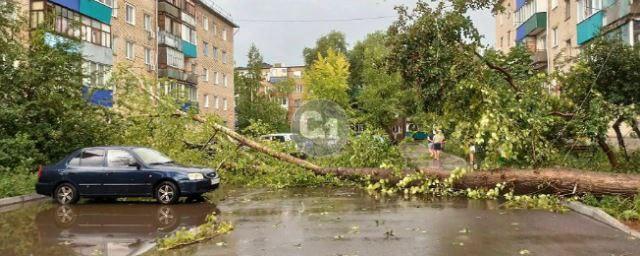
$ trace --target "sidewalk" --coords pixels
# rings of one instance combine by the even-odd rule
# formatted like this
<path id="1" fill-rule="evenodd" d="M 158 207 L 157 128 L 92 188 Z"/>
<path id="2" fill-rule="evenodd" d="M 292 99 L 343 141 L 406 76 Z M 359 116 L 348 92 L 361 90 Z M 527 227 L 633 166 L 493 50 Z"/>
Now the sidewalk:
<path id="1" fill-rule="evenodd" d="M 441 158 L 438 162 L 430 158 L 428 149 L 425 142 L 411 142 L 403 145 L 400 149 L 402 154 L 409 164 L 419 168 L 441 169 L 449 171 L 453 170 L 459 167 L 467 167 L 468 165 L 466 161 L 460 157 L 443 152 L 441 154 Z"/>

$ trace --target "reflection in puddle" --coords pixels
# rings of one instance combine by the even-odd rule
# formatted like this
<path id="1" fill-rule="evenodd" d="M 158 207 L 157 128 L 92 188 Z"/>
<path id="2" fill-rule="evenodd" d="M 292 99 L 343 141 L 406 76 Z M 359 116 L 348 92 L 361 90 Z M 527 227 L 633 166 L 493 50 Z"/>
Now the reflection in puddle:
<path id="1" fill-rule="evenodd" d="M 20 223 L 25 226 L 31 224 L 32 228 L 18 234 L 31 237 L 21 237 L 18 241 L 24 240 L 32 244 L 19 243 L 11 244 L 4 240 L 0 246 L 0 255 L 22 255 L 21 252 L 37 255 L 68 255 L 72 254 L 87 255 L 138 255 L 152 248 L 156 239 L 182 228 L 188 229 L 202 224 L 208 214 L 215 213 L 219 215 L 219 211 L 214 204 L 206 203 L 167 205 L 160 205 L 153 203 L 139 203 L 89 204 L 69 206 L 51 205 L 47 204 L 37 205 L 38 210 L 33 212 L 29 219 L 35 219 L 32 223 Z M 18 230 L 22 228 L 6 222 L 3 226 L 3 230 Z M 0 214 L 0 220 L 11 221 L 15 216 L 8 219 Z"/>

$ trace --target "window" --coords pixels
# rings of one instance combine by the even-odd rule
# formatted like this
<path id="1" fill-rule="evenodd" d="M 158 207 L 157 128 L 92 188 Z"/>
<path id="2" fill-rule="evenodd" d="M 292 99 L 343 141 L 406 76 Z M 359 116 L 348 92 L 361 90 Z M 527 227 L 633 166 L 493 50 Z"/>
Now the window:
<path id="1" fill-rule="evenodd" d="M 79 164 L 80 166 L 91 167 L 103 167 L 104 165 L 104 161 L 105 151 L 101 149 L 88 149 L 83 151 L 79 160 Z"/>
<path id="2" fill-rule="evenodd" d="M 301 78 L 302 76 L 302 71 L 294 71 L 293 73 L 295 78 Z"/>
<path id="3" fill-rule="evenodd" d="M 223 86 L 226 87 L 228 86 L 227 81 L 228 83 L 227 75 L 225 74 L 223 74 Z"/>
<path id="4" fill-rule="evenodd" d="M 217 60 L 219 56 L 218 53 L 218 48 L 214 46 L 213 49 L 213 57 L 216 61 Z"/>
<path id="5" fill-rule="evenodd" d="M 167 65 L 176 68 L 180 69 L 184 69 L 184 57 L 183 53 L 168 47 L 166 48 L 167 54 Z"/>
<path id="6" fill-rule="evenodd" d="M 571 39 L 569 39 L 565 41 L 565 48 L 566 48 L 568 52 L 568 56 L 571 56 L 572 52 L 572 48 Z"/>
<path id="7" fill-rule="evenodd" d="M 213 26 L 213 31 L 214 35 L 217 35 L 218 31 L 217 33 L 217 25 L 214 21 Z"/>
<path id="8" fill-rule="evenodd" d="M 215 108 L 215 109 L 219 109 L 219 98 L 218 96 L 214 96 Z"/>
<path id="9" fill-rule="evenodd" d="M 204 106 L 205 108 L 209 108 L 209 95 L 205 95 L 204 98 Z"/>
<path id="10" fill-rule="evenodd" d="M 135 25 L 135 7 L 129 4 L 130 3 L 125 3 L 125 21 L 130 24 L 133 25 Z"/>
<path id="11" fill-rule="evenodd" d="M 209 79 L 209 70 L 205 68 L 203 68 L 204 77 L 204 81 L 207 81 L 208 83 Z"/>
<path id="12" fill-rule="evenodd" d="M 296 92 L 298 93 L 302 93 L 303 91 L 303 86 L 301 85 L 296 85 Z"/>
<path id="13" fill-rule="evenodd" d="M 227 98 L 224 98 L 223 101 L 223 110 L 226 110 L 224 111 L 228 110 L 228 107 Z"/>
<path id="14" fill-rule="evenodd" d="M 634 44 L 640 44 L 640 20 L 634 20 L 633 23 L 633 29 L 634 37 L 633 35 Z"/>
<path id="15" fill-rule="evenodd" d="M 281 105 L 286 107 L 287 105 L 288 107 L 288 97 L 284 96 L 285 97 L 282 97 Z"/>
<path id="16" fill-rule="evenodd" d="M 569 19 L 571 16 L 571 1 L 569 0 L 564 0 L 565 8 L 565 19 Z"/>
<path id="17" fill-rule="evenodd" d="M 196 45 L 197 39 L 196 31 L 188 26 L 184 24 L 182 24 L 182 39 L 189 42 Z"/>
<path id="18" fill-rule="evenodd" d="M 208 31 L 209 29 L 209 22 L 208 17 L 203 17 L 203 26 L 205 31 Z"/>
<path id="19" fill-rule="evenodd" d="M 107 85 L 107 81 L 111 78 L 110 77 L 111 66 L 94 62 L 89 61 L 85 61 L 82 65 L 84 74 L 85 72 L 85 76 L 83 79 L 83 85 L 91 87 L 103 87 Z"/>
<path id="20" fill-rule="evenodd" d="M 545 50 L 547 49 L 546 44 L 546 34 L 541 36 L 540 36 L 537 43 L 537 49 L 540 50 Z"/>
<path id="21" fill-rule="evenodd" d="M 134 46 L 133 42 L 127 41 L 126 44 L 126 58 L 130 60 L 134 60 L 133 59 L 135 55 L 134 50 Z"/>
<path id="22" fill-rule="evenodd" d="M 214 72 L 214 83 L 215 85 L 219 84 L 219 74 L 218 72 Z"/>
<path id="23" fill-rule="evenodd" d="M 552 43 L 553 47 L 557 47 L 558 45 L 558 40 L 557 27 L 556 27 L 552 29 Z"/>
<path id="24" fill-rule="evenodd" d="M 209 44 L 207 42 L 203 42 L 203 50 L 204 56 L 209 56 Z"/>
<path id="25" fill-rule="evenodd" d="M 511 46 L 511 42 L 514 41 L 512 37 L 511 36 L 511 31 L 508 31 L 507 34 L 507 47 L 509 48 Z"/>
<path id="26" fill-rule="evenodd" d="M 113 0 L 112 13 L 112 17 L 116 17 L 117 19 L 118 3 L 117 5 L 118 0 Z"/>
<path id="27" fill-rule="evenodd" d="M 500 48 L 504 47 L 503 46 L 504 37 L 503 39 L 503 37 L 500 37 Z"/>
<path id="28" fill-rule="evenodd" d="M 148 14 L 144 14 L 144 27 L 145 31 L 151 32 L 152 31 L 151 16 Z"/>
<path id="29" fill-rule="evenodd" d="M 152 52 L 150 48 L 145 47 L 144 50 L 144 56 L 145 64 L 150 65 L 151 65 L 153 61 L 152 60 Z"/>
<path id="30" fill-rule="evenodd" d="M 553 10 L 554 9 L 558 7 L 558 0 L 551 0 L 551 5 Z"/>
<path id="31" fill-rule="evenodd" d="M 109 150 L 107 153 L 107 166 L 110 167 L 130 167 L 137 162 L 130 153 L 127 152 L 122 150 Z"/>
<path id="32" fill-rule="evenodd" d="M 227 32 L 226 28 L 222 30 L 222 38 L 225 42 L 227 39 Z"/>
<path id="33" fill-rule="evenodd" d="M 225 65 L 227 62 L 227 55 L 226 51 L 222 51 L 222 61 Z"/>

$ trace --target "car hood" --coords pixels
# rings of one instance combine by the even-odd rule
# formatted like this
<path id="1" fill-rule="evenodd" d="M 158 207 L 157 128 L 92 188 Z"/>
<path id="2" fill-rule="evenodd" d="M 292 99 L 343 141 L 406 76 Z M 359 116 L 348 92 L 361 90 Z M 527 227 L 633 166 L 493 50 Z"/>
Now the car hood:
<path id="1" fill-rule="evenodd" d="M 163 165 L 153 165 L 152 168 L 157 169 L 159 169 L 167 171 L 171 171 L 189 173 L 205 173 L 216 172 L 212 169 L 208 168 L 190 167 L 174 164 L 167 164 Z"/>

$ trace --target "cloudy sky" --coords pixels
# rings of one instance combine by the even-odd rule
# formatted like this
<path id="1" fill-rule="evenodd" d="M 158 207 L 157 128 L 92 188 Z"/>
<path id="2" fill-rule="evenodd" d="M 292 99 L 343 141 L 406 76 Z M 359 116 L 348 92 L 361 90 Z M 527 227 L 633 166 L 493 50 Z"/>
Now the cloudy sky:
<path id="1" fill-rule="evenodd" d="M 379 30 L 384 30 L 392 23 L 397 15 L 393 7 L 400 5 L 415 6 L 415 0 L 267 0 L 217 0 L 216 3 L 232 14 L 233 18 L 240 27 L 235 36 L 235 60 L 237 66 L 244 66 L 247 60 L 246 55 L 251 44 L 255 43 L 263 55 L 266 62 L 273 63 L 283 63 L 287 65 L 298 65 L 303 64 L 302 52 L 304 48 L 313 46 L 319 37 L 333 30 L 345 32 L 350 48 L 356 42 L 363 39 L 367 34 Z M 484 37 L 485 43 L 493 45 L 495 30 L 493 18 L 488 11 L 469 14 Z"/>

